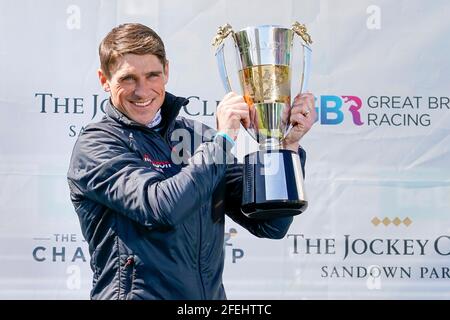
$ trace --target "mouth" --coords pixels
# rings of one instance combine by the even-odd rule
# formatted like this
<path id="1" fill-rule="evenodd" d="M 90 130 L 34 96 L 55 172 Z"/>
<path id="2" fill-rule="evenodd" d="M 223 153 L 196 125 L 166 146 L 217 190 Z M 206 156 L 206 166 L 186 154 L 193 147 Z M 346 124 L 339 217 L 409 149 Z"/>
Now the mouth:
<path id="1" fill-rule="evenodd" d="M 150 105 L 154 100 L 154 98 L 151 99 L 150 99 L 143 101 L 130 101 L 132 104 L 138 107 L 146 107 Z"/>

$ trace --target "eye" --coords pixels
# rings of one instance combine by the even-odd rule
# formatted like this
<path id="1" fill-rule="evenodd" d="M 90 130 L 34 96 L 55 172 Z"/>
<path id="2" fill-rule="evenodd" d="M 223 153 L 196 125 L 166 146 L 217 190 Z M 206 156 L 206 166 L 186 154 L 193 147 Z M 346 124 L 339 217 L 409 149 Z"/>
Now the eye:
<path id="1" fill-rule="evenodd" d="M 152 72 L 147 74 L 147 79 L 155 79 L 160 77 L 161 73 L 159 72 Z"/>
<path id="2" fill-rule="evenodd" d="M 122 82 L 130 82 L 134 81 L 134 77 L 130 75 L 128 75 L 123 77 L 119 80 Z"/>

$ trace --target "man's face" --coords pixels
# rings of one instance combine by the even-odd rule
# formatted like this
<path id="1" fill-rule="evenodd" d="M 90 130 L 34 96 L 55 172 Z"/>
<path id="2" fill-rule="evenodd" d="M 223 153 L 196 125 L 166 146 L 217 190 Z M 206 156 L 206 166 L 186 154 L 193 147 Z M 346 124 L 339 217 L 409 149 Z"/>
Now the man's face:
<path id="1" fill-rule="evenodd" d="M 108 80 L 101 70 L 98 71 L 100 81 L 105 91 L 110 92 L 113 105 L 120 111 L 126 115 L 131 119 L 141 124 L 146 125 L 152 121 L 156 113 L 162 105 L 165 97 L 165 86 L 168 80 L 168 63 L 164 66 L 156 56 L 151 54 L 141 55 L 127 54 L 122 57 L 119 57 L 115 65 L 111 67 L 111 78 Z"/>

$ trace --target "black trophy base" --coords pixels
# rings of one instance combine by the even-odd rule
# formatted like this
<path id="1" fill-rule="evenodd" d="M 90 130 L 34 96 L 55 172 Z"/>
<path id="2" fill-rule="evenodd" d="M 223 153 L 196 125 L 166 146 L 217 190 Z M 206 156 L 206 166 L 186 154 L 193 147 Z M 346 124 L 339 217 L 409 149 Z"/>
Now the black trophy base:
<path id="1" fill-rule="evenodd" d="M 243 196 L 241 210 L 247 217 L 258 219 L 267 219 L 298 215 L 305 211 L 308 205 L 304 191 L 303 178 L 299 155 L 292 150 L 270 150 L 260 151 L 246 155 L 244 159 L 243 180 Z"/>

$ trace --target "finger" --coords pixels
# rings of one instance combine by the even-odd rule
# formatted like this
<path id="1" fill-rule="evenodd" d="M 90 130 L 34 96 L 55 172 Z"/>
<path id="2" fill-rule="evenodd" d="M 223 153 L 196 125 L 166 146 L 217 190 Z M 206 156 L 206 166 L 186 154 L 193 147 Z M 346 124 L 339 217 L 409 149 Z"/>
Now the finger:
<path id="1" fill-rule="evenodd" d="M 301 95 L 299 92 L 295 97 L 293 101 L 293 104 L 295 104 L 295 103 L 299 98 L 300 100 Z"/>
<path id="2" fill-rule="evenodd" d="M 225 99 L 223 100 L 230 104 L 242 102 L 245 102 L 244 97 L 242 95 L 238 95 L 236 94 L 231 96 L 230 96 L 226 98 L 226 101 Z"/>
<path id="3" fill-rule="evenodd" d="M 295 114 L 291 114 L 290 121 L 291 124 L 295 126 L 296 125 L 300 123 L 301 122 L 303 123 L 308 120 L 306 118 L 302 113 L 297 113 Z"/>
<path id="4" fill-rule="evenodd" d="M 299 93 L 294 99 L 292 105 L 292 106 L 300 104 L 299 103 L 301 95 Z"/>
<path id="5" fill-rule="evenodd" d="M 241 106 L 237 106 L 236 104 L 236 106 L 228 108 L 221 113 L 228 115 L 230 117 L 237 114 L 241 115 L 248 114 L 250 113 L 249 109 Z"/>
<path id="6" fill-rule="evenodd" d="M 301 100 L 307 105 L 310 110 L 311 110 L 315 108 L 315 97 L 311 94 L 306 95 L 303 99 L 305 100 Z"/>
<path id="7" fill-rule="evenodd" d="M 235 110 L 231 112 L 229 117 L 240 121 L 245 128 L 248 128 L 250 125 L 250 116 L 248 110 L 246 111 L 239 110 Z"/>
<path id="8" fill-rule="evenodd" d="M 238 116 L 240 120 L 242 120 L 246 118 L 249 119 L 249 112 L 247 111 L 239 110 L 235 110 L 232 112 L 232 116 Z"/>
<path id="9" fill-rule="evenodd" d="M 304 93 L 299 93 L 295 96 L 294 100 L 296 99 L 300 99 L 299 98 L 312 95 L 312 93 L 308 92 Z"/>
<path id="10" fill-rule="evenodd" d="M 241 97 L 243 102 L 244 101 L 242 96 L 241 96 L 234 92 L 230 92 L 226 94 L 220 102 L 218 107 L 220 107 L 226 105 L 230 103 L 230 101 L 233 103 L 237 101 L 241 101 L 240 100 Z"/>
<path id="11" fill-rule="evenodd" d="M 301 112 L 303 108 L 304 107 L 300 104 L 296 104 L 298 105 L 294 105 L 291 109 L 290 111 L 291 115 L 294 114 L 301 113 Z"/>
<path id="12" fill-rule="evenodd" d="M 227 112 L 232 113 L 235 111 L 240 111 L 249 112 L 249 108 L 247 104 L 245 102 L 243 103 L 238 103 L 230 105 L 226 105 L 222 106 L 222 112 Z"/>
<path id="13" fill-rule="evenodd" d="M 310 129 L 312 126 L 314 122 L 315 121 L 311 118 L 303 116 L 305 115 L 299 114 L 291 118 L 291 122 L 295 128 L 296 127 L 298 128 L 296 129 L 306 130 L 306 131 Z"/>
<path id="14" fill-rule="evenodd" d="M 226 100 L 234 96 L 237 96 L 238 94 L 232 91 L 229 92 L 224 96 L 222 100 Z"/>
<path id="15" fill-rule="evenodd" d="M 307 116 L 311 113 L 312 109 L 307 106 L 303 105 L 302 106 L 298 105 L 300 106 L 293 107 L 291 111 L 291 118 L 294 115 L 301 114 L 305 116 Z"/>
<path id="16" fill-rule="evenodd" d="M 306 93 L 304 94 L 300 94 L 296 96 L 293 102 L 292 107 L 293 108 L 297 106 L 303 107 L 305 109 L 314 107 L 315 101 L 314 95 L 313 95 L 310 93 Z"/>
<path id="17" fill-rule="evenodd" d="M 248 112 L 249 108 L 249 107 L 247 103 L 243 102 L 237 102 L 239 103 L 235 103 L 229 107 L 232 109 L 239 110 L 245 110 L 243 111 L 247 110 Z"/>
<path id="18" fill-rule="evenodd" d="M 315 113 L 311 112 L 309 114 L 305 115 L 301 113 L 293 115 L 291 115 L 290 122 L 293 124 L 303 123 L 309 127 L 313 125 L 315 121 Z"/>
<path id="19" fill-rule="evenodd" d="M 313 101 L 310 100 L 312 99 L 306 98 L 302 98 L 297 105 L 294 106 L 293 109 L 292 113 L 302 113 L 305 115 L 307 115 L 314 111 L 315 111 L 315 107 Z"/>
<path id="20" fill-rule="evenodd" d="M 238 102 L 234 102 L 226 101 L 221 102 L 217 109 L 219 113 L 220 112 L 225 112 L 231 110 L 237 109 L 238 110 L 248 110 L 249 108 L 249 106 L 244 102 L 246 101 L 239 101 L 238 99 Z"/>
<path id="21" fill-rule="evenodd" d="M 307 92 L 302 94 L 301 93 L 301 97 L 306 97 L 311 99 L 312 98 L 314 99 L 315 98 L 314 94 L 310 93 L 312 92 Z"/>
<path id="22" fill-rule="evenodd" d="M 241 117 L 241 122 L 244 127 L 244 128 L 248 128 L 250 127 L 250 123 L 251 123 L 249 114 L 247 114 Z"/>
<path id="23" fill-rule="evenodd" d="M 306 100 L 312 102 L 310 103 L 314 103 L 315 99 L 314 95 L 311 93 L 303 93 L 305 94 L 300 94 L 296 96 L 294 100 L 293 105 L 299 104 L 300 102 L 301 101 Z"/>
<path id="24" fill-rule="evenodd" d="M 298 99 L 296 104 L 302 104 L 306 103 L 310 105 L 313 104 L 314 104 L 315 100 L 314 96 L 310 95 L 306 95 L 302 96 Z"/>

